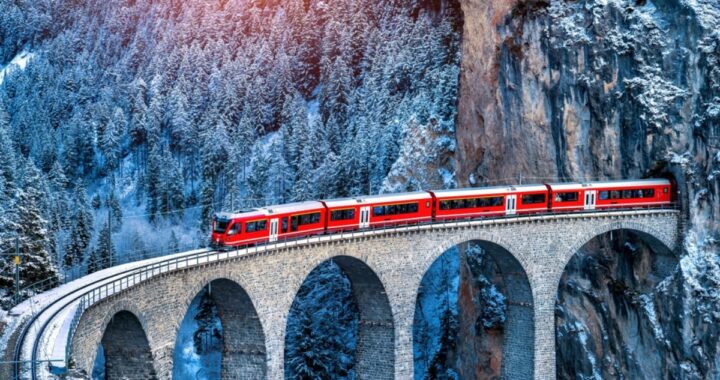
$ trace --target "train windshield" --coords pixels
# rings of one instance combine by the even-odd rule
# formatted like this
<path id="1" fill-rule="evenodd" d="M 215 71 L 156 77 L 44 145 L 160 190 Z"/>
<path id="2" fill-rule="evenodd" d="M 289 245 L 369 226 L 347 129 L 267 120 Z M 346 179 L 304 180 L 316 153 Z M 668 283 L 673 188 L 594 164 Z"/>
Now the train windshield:
<path id="1" fill-rule="evenodd" d="M 229 221 L 227 220 L 218 219 L 217 221 L 216 219 L 214 231 L 216 233 L 224 233 L 229 225 Z"/>

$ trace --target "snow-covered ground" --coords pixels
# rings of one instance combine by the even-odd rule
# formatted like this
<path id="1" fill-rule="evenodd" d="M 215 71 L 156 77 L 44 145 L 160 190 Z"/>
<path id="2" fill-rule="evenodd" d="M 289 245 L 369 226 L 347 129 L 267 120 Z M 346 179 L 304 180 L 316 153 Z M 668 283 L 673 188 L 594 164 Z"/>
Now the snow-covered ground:
<path id="1" fill-rule="evenodd" d="M 0 67 L 0 85 L 2 84 L 5 77 L 8 74 L 12 71 L 17 69 L 24 70 L 28 63 L 30 59 L 34 58 L 34 53 L 23 51 L 13 58 L 10 63 L 3 67 Z"/>

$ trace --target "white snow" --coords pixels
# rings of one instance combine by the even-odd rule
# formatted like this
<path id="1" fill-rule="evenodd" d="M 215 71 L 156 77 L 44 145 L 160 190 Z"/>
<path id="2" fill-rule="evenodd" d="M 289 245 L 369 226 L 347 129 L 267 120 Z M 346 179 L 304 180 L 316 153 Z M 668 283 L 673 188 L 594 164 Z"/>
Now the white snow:
<path id="1" fill-rule="evenodd" d="M 17 55 L 5 66 L 0 68 L 0 85 L 2 84 L 4 79 L 5 75 L 10 73 L 15 70 L 24 70 L 28 63 L 30 59 L 34 58 L 34 53 L 23 51 Z"/>
<path id="2" fill-rule="evenodd" d="M 656 314 L 654 302 L 650 296 L 646 294 L 643 294 L 639 296 L 641 304 L 652 326 L 655 337 L 659 342 L 663 342 L 665 340 L 664 333 L 662 327 L 659 322 Z"/>

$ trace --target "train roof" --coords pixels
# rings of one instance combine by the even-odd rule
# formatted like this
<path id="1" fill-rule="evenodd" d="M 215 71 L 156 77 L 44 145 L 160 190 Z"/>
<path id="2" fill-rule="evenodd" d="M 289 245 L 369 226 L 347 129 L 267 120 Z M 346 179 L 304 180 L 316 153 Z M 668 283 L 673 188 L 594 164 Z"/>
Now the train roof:
<path id="1" fill-rule="evenodd" d="M 253 209 L 234 212 L 220 212 L 216 214 L 219 218 L 231 219 L 255 217 L 268 216 L 278 214 L 318 210 L 324 208 L 323 203 L 316 201 L 307 201 L 305 202 L 300 202 L 278 205 L 267 206 Z"/>
<path id="2" fill-rule="evenodd" d="M 666 179 L 638 179 L 636 180 L 625 180 L 605 181 L 601 181 L 582 183 L 551 183 L 547 184 L 555 191 L 570 190 L 577 190 L 591 188 L 616 188 L 642 186 L 655 186 L 670 185 L 670 181 Z"/>
<path id="3" fill-rule="evenodd" d="M 256 209 L 266 215 L 270 215 L 290 213 L 308 211 L 313 211 L 319 209 L 324 209 L 324 205 L 318 201 L 307 201 L 303 202 L 298 202 L 279 205 L 275 205 L 264 207 Z"/>
<path id="4" fill-rule="evenodd" d="M 547 187 L 543 184 L 530 184 L 526 185 L 506 186 L 479 187 L 475 188 L 452 189 L 432 191 L 438 198 L 451 197 L 476 196 L 481 195 L 488 195 L 502 193 L 535 192 L 533 191 L 547 191 Z"/>
<path id="5" fill-rule="evenodd" d="M 430 193 L 423 191 L 418 191 L 416 192 L 404 193 L 384 194 L 369 196 L 362 196 L 351 198 L 346 198 L 323 200 L 324 203 L 329 207 L 336 207 L 353 206 L 365 204 L 382 203 L 401 201 L 407 201 L 432 199 Z"/>

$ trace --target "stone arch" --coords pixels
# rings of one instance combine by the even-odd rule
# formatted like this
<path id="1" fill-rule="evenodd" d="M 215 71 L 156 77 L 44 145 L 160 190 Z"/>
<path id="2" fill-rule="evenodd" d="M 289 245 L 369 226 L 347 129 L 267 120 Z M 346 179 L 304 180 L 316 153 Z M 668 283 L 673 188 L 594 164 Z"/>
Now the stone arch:
<path id="1" fill-rule="evenodd" d="M 393 315 L 385 287 L 374 269 L 361 259 L 349 256 L 340 255 L 330 257 L 316 264 L 308 271 L 295 289 L 296 298 L 300 288 L 312 271 L 331 260 L 339 266 L 349 279 L 352 287 L 352 293 L 359 310 L 359 319 L 357 335 L 357 344 L 355 356 L 355 372 L 358 379 L 394 379 L 395 367 L 395 332 Z M 290 316 L 289 312 L 286 317 Z"/>
<path id="2" fill-rule="evenodd" d="M 633 231 L 642 237 L 651 247 L 654 251 L 663 252 L 673 252 L 677 243 L 677 235 L 674 233 L 668 233 L 668 231 L 662 231 L 650 226 L 646 223 L 630 221 L 617 221 L 619 222 L 608 223 L 597 226 L 592 229 L 581 234 L 570 244 L 563 260 L 563 272 L 572 257 L 591 241 L 600 236 L 611 231 L 624 230 Z M 670 226 L 665 228 L 677 229 L 677 226 Z"/>
<path id="3" fill-rule="evenodd" d="M 235 281 L 222 277 L 215 278 L 203 276 L 201 280 L 196 282 L 188 289 L 186 300 L 186 316 L 188 312 L 187 309 L 195 298 L 206 292 L 216 306 L 223 332 L 222 337 L 223 348 L 221 366 L 221 379 L 228 379 L 249 378 L 256 379 L 265 378 L 267 373 L 267 363 L 264 330 L 254 304 L 245 289 Z M 176 351 L 178 339 L 176 331 L 175 348 Z"/>
<path id="4" fill-rule="evenodd" d="M 439 260 L 451 248 L 473 243 L 479 245 L 493 260 L 500 275 L 506 284 L 505 291 L 507 309 L 504 330 L 502 354 L 502 364 L 500 370 L 500 378 L 525 379 L 532 379 L 534 370 L 534 343 L 535 338 L 533 294 L 528 275 L 522 262 L 523 257 L 518 257 L 511 252 L 509 244 L 497 236 L 480 234 L 472 231 L 448 240 L 439 245 L 439 253 L 429 256 L 430 262 L 425 265 L 420 285 L 433 264 Z M 468 377 L 475 377 L 474 373 L 464 375 Z M 420 291 L 419 287 L 416 296 L 416 304 Z M 413 326 L 417 322 L 414 315 Z"/>
<path id="5" fill-rule="evenodd" d="M 653 336 L 667 311 L 656 311 L 656 305 L 661 304 L 654 289 L 674 273 L 679 263 L 679 257 L 676 253 L 677 245 L 676 225 L 653 226 L 649 220 L 634 218 L 628 220 L 602 223 L 578 235 L 571 244 L 560 262 L 560 270 L 555 279 L 555 311 L 553 328 L 556 344 L 556 370 L 559 377 L 578 376 L 569 370 L 587 373 L 599 371 L 601 376 L 632 376 L 637 370 L 649 377 L 663 377 L 653 372 L 652 366 L 643 367 L 642 360 L 627 359 L 637 356 L 652 364 L 651 356 L 659 351 L 654 345 L 657 341 Z M 640 337 L 628 344 L 626 340 L 632 336 Z M 610 255 L 595 255 L 608 249 Z M 611 363 L 612 369 L 605 373 L 607 363 Z M 637 249 L 638 243 L 650 250 Z M 626 250 L 633 253 L 626 256 L 622 254 Z M 578 354 L 580 347 L 588 352 Z M 592 363 L 592 369 L 588 369 L 588 363 Z M 586 257 L 579 254 L 586 251 Z"/>
<path id="6" fill-rule="evenodd" d="M 146 334 L 146 329 L 141 319 L 134 313 L 123 308 L 111 315 L 104 325 L 104 332 L 100 343 L 104 351 L 105 363 L 105 375 L 107 380 L 128 378 L 139 379 L 157 379 L 151 346 Z"/>

